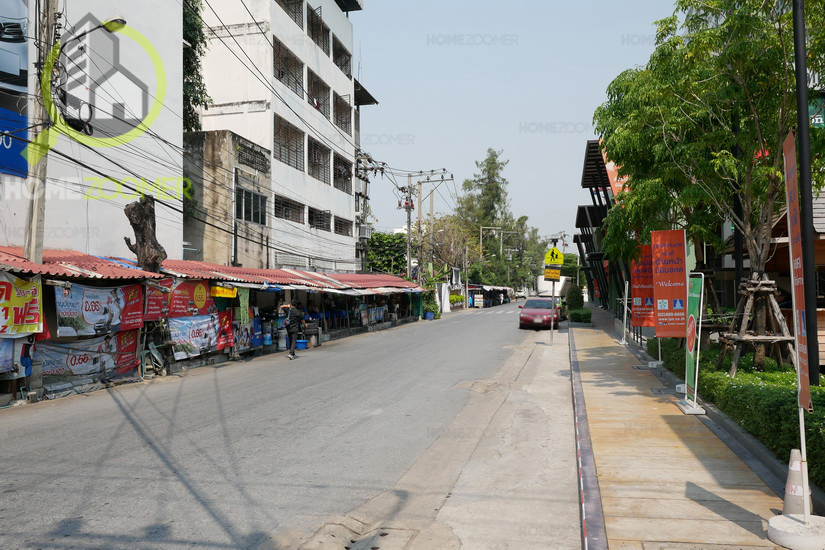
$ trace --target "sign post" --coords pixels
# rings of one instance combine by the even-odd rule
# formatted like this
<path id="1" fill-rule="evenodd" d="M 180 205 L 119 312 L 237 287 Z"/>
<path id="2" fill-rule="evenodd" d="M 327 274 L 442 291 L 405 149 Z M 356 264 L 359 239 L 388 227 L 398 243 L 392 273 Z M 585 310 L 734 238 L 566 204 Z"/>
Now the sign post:
<path id="1" fill-rule="evenodd" d="M 560 323 L 560 314 L 557 310 L 556 305 L 556 296 L 555 292 L 556 286 L 556 282 L 560 281 L 560 273 L 564 256 L 555 245 L 557 241 L 554 240 L 552 249 L 545 254 L 545 268 L 544 277 L 545 281 L 551 281 L 552 306 L 553 316 L 551 323 L 551 344 L 554 344 L 554 327 L 557 322 Z"/>

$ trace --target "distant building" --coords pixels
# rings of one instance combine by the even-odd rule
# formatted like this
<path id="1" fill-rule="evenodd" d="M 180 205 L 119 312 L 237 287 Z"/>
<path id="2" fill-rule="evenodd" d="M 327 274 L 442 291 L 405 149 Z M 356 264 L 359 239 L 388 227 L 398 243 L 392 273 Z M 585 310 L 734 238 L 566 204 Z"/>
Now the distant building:
<path id="1" fill-rule="evenodd" d="M 248 0 L 244 3 L 226 2 L 213 3 L 216 13 L 207 8 L 203 15 L 210 44 L 204 60 L 204 74 L 212 105 L 201 113 L 208 144 L 213 131 L 230 130 L 237 135 L 214 136 L 215 143 L 233 144 L 240 136 L 271 153 L 270 184 L 265 186 L 260 179 L 255 186 L 263 194 L 257 205 L 265 205 L 266 215 L 259 225 L 270 228 L 266 258 L 245 259 L 238 254 L 237 262 L 326 271 L 355 271 L 362 267 L 360 256 L 365 255 L 359 237 L 368 237 L 368 230 L 362 230 L 368 197 L 367 183 L 355 177 L 360 159 L 358 148 L 360 105 L 375 104 L 374 100 L 352 76 L 353 29 L 347 13 L 362 9 L 362 0 Z M 234 226 L 239 214 L 246 216 L 246 205 L 241 209 L 233 207 L 226 222 Z M 215 152 L 214 158 L 231 159 L 234 155 Z M 250 183 L 235 181 L 235 192 Z M 229 170 L 243 169 L 233 162 Z M 205 190 L 211 183 L 208 177 L 203 183 Z M 238 226 L 254 223 L 244 219 Z"/>

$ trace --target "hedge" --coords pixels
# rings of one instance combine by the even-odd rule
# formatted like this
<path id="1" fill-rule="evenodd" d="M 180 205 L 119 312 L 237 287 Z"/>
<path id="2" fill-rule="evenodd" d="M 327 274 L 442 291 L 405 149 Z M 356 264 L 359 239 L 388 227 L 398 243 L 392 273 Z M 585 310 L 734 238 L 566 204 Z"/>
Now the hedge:
<path id="1" fill-rule="evenodd" d="M 715 365 L 722 348 L 714 344 L 701 352 L 698 390 L 702 399 L 715 405 L 748 432 L 753 435 L 784 462 L 788 461 L 791 449 L 800 447 L 797 400 L 796 375 L 791 365 L 778 365 L 773 359 L 768 359 L 765 372 L 753 370 L 753 354 L 744 355 L 740 361 L 736 377 L 727 376 L 731 361 L 729 353 L 720 369 Z M 805 414 L 806 436 L 810 480 L 820 487 L 825 487 L 825 387 L 811 387 L 814 414 Z M 685 370 L 685 350 L 679 348 L 678 340 L 662 339 L 662 359 L 666 368 L 684 380 Z M 655 358 L 658 353 L 658 344 L 654 338 L 648 341 L 648 353 Z"/>
<path id="2" fill-rule="evenodd" d="M 569 311 L 568 317 L 571 322 L 575 322 L 590 323 L 592 314 L 591 310 L 586 308 Z"/>

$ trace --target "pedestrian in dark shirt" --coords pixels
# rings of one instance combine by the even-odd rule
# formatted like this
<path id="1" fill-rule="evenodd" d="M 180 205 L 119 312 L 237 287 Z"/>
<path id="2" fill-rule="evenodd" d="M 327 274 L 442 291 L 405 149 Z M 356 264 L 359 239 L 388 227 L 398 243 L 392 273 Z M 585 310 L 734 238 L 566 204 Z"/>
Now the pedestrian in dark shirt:
<path id="1" fill-rule="evenodd" d="M 305 326 L 304 313 L 299 307 L 299 302 L 296 300 L 292 300 L 291 304 L 281 306 L 285 311 L 287 318 L 285 322 L 290 342 L 289 359 L 291 360 L 296 357 L 295 350 L 297 338 L 300 331 Z"/>

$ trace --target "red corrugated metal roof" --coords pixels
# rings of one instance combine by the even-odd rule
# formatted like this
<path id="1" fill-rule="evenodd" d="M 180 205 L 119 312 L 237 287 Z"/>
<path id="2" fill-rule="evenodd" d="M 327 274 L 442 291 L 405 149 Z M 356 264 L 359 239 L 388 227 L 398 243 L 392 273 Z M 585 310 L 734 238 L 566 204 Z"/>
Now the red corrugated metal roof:
<path id="1" fill-rule="evenodd" d="M 346 285 L 358 288 L 377 288 L 381 287 L 404 288 L 420 288 L 415 284 L 399 277 L 387 274 L 377 274 L 327 273 L 328 276 Z"/>
<path id="2" fill-rule="evenodd" d="M 149 272 L 119 264 L 114 261 L 70 250 L 44 250 L 42 264 L 30 262 L 24 258 L 24 250 L 20 247 L 0 247 L 0 268 L 16 272 L 38 274 L 58 277 L 108 279 L 131 279 L 160 278 L 164 275 Z"/>

